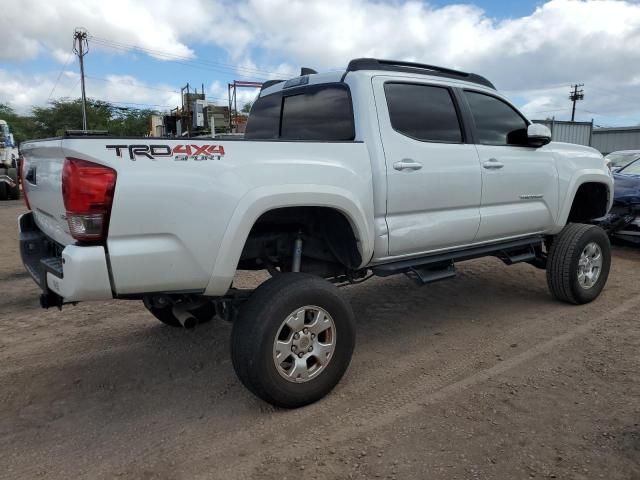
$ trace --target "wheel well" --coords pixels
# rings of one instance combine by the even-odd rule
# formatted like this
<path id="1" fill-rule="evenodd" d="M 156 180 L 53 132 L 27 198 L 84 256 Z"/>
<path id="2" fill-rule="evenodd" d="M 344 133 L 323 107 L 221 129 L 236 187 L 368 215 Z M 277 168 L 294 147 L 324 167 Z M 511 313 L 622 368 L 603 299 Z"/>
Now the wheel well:
<path id="1" fill-rule="evenodd" d="M 582 223 L 605 215 L 608 203 L 608 191 L 607 186 L 601 183 L 591 182 L 580 185 L 574 197 L 571 209 L 566 223 Z"/>
<path id="2" fill-rule="evenodd" d="M 285 207 L 268 211 L 258 218 L 252 228 L 242 251 L 238 268 L 251 270 L 277 267 L 282 271 L 291 271 L 294 246 L 296 239 L 302 239 L 302 256 L 301 271 L 312 273 L 325 277 L 332 277 L 346 274 L 350 271 L 358 268 L 361 262 L 361 257 L 358 247 L 358 241 L 350 222 L 342 212 L 330 207 Z"/>

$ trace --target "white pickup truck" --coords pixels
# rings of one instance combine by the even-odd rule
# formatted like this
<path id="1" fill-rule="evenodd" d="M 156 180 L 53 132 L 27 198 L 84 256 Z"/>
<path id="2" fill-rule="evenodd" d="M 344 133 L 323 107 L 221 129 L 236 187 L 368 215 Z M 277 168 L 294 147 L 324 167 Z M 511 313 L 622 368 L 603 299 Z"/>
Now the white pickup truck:
<path id="1" fill-rule="evenodd" d="M 358 58 L 342 73 L 308 73 L 292 79 L 266 83 L 251 111 L 244 140 L 68 136 L 25 143 L 22 176 L 30 212 L 19 218 L 22 261 L 42 290 L 43 308 L 88 300 L 137 299 L 164 324 L 189 327 L 218 315 L 233 321 L 231 348 L 233 365 L 241 381 L 259 397 L 278 406 L 297 407 L 320 399 L 334 387 L 347 369 L 355 344 L 354 315 L 338 286 L 363 281 L 371 275 L 407 274 L 421 284 L 455 276 L 455 262 L 492 255 L 508 264 L 524 262 L 546 270 L 550 292 L 561 301 L 579 304 L 594 300 L 605 286 L 610 266 L 610 244 L 603 230 L 586 222 L 606 214 L 612 203 L 613 180 L 601 154 L 589 147 L 551 142 L 549 129 L 530 122 L 482 76 L 423 64 Z M 235 289 L 232 283 L 238 270 L 268 270 L 272 277 L 252 292 Z"/>

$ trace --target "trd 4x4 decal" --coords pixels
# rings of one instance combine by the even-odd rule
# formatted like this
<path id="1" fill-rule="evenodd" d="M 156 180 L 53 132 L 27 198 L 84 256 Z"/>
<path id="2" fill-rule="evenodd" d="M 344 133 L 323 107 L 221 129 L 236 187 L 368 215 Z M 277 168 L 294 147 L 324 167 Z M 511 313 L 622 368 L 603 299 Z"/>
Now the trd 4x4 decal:
<path id="1" fill-rule="evenodd" d="M 135 144 L 131 145 L 106 145 L 107 150 L 115 150 L 117 156 L 122 157 L 123 151 L 128 153 L 130 160 L 137 160 L 137 157 L 142 157 L 154 160 L 160 157 L 172 157 L 176 161 L 183 161 L 192 160 L 196 161 L 217 160 L 221 160 L 225 153 L 223 145 L 215 145 L 207 144 L 203 145 L 187 144 L 181 144 L 174 146 L 154 144 L 150 145 L 142 144 Z"/>

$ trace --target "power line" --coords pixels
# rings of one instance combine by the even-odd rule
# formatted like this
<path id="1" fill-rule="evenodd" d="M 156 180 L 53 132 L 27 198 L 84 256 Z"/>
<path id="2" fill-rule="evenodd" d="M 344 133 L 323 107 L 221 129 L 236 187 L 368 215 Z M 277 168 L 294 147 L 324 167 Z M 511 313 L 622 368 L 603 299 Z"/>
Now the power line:
<path id="1" fill-rule="evenodd" d="M 68 65 L 73 57 L 73 53 L 69 52 L 69 56 L 68 58 L 62 67 L 57 77 L 53 87 L 47 99 L 47 103 L 48 103 L 56 88 L 58 84 L 62 74 L 64 70 Z"/>
<path id="2" fill-rule="evenodd" d="M 269 71 L 220 62 L 208 60 L 195 60 L 190 57 L 178 55 L 160 50 L 152 49 L 133 44 L 104 39 L 97 37 L 91 36 L 92 40 L 98 43 L 115 48 L 129 50 L 134 49 L 157 56 L 164 57 L 170 60 L 172 59 L 218 67 L 235 70 L 243 70 L 250 73 L 273 75 L 277 73 Z"/>
<path id="3" fill-rule="evenodd" d="M 568 110 L 566 109 L 568 108 L 556 108 L 558 109 L 544 110 L 540 111 L 536 111 L 530 112 L 530 114 L 549 113 Z"/>
<path id="4" fill-rule="evenodd" d="M 124 85 L 128 85 L 133 87 L 145 89 L 149 90 L 153 90 L 168 93 L 173 93 L 177 94 L 181 92 L 174 90 L 162 89 L 160 88 L 142 85 L 137 83 L 127 82 L 121 82 L 117 80 L 105 78 L 90 76 L 87 75 L 86 78 L 115 84 Z"/>
<path id="5" fill-rule="evenodd" d="M 172 106 L 171 105 L 153 104 L 142 103 L 130 102 L 116 101 L 104 100 L 105 102 L 113 104 L 132 105 L 140 106 L 155 107 L 171 108 Z"/>
<path id="6" fill-rule="evenodd" d="M 171 90 L 148 86 L 137 83 L 126 82 L 122 82 L 115 79 L 104 78 L 85 75 L 86 78 L 119 85 L 129 85 L 129 86 L 142 89 L 158 91 L 168 93 L 180 94 L 180 91 L 176 90 Z M 212 99 L 226 102 L 228 98 L 218 97 L 212 96 L 207 94 L 206 96 L 208 99 Z"/>
<path id="7" fill-rule="evenodd" d="M 76 89 L 80 82 L 80 78 L 79 77 L 73 86 L 69 91 L 65 97 L 62 98 L 69 97 L 70 97 L 71 93 Z"/>
<path id="8" fill-rule="evenodd" d="M 215 71 L 226 74 L 235 73 L 243 74 L 249 76 L 260 77 L 264 79 L 272 75 L 278 75 L 278 73 L 264 70 L 247 67 L 243 67 L 239 65 L 229 64 L 207 60 L 194 60 L 189 57 L 187 57 L 159 50 L 151 49 L 132 44 L 124 43 L 93 36 L 90 37 L 94 43 L 111 48 L 125 51 L 134 50 L 138 50 L 151 56 L 159 57 L 164 60 L 170 61 L 192 67 Z"/>

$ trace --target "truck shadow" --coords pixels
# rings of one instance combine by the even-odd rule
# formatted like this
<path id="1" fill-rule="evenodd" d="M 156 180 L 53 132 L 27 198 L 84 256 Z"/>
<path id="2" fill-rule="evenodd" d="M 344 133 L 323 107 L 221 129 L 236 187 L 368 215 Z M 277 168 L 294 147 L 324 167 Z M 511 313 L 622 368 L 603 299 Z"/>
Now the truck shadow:
<path id="1" fill-rule="evenodd" d="M 227 416 L 238 410 L 272 410 L 268 406 L 247 393 L 236 378 L 229 357 L 229 340 L 231 325 L 218 319 L 189 331 L 163 326 L 136 304 L 136 312 L 105 328 L 110 319 L 94 315 L 83 321 L 76 319 L 76 332 L 68 332 L 68 339 L 59 342 L 60 354 L 52 353 L 52 361 L 46 364 L 25 362 L 13 376 L 7 399 L 20 411 L 20 391 L 29 390 L 32 401 L 29 409 L 34 413 L 39 403 L 46 414 L 42 421 L 51 418 L 52 405 L 64 398 L 64 415 L 79 416 L 86 414 L 99 415 L 102 408 L 116 408 L 122 414 L 117 416 L 119 422 L 142 415 L 149 415 L 154 409 L 171 410 L 171 415 L 188 416 L 201 411 L 208 416 Z M 529 267 L 517 268 L 510 269 L 510 278 L 492 276 L 482 268 L 463 270 L 457 280 L 419 287 L 406 278 L 374 279 L 367 283 L 345 288 L 352 302 L 358 325 L 358 343 L 353 364 L 359 363 L 359 352 L 380 351 L 394 357 L 400 345 L 418 341 L 429 349 L 429 337 L 448 329 L 463 328 L 466 322 L 485 323 L 492 328 L 506 327 L 511 312 L 516 308 L 520 316 L 544 307 L 558 308 L 547 292 L 543 275 Z M 61 317 L 82 315 L 82 306 L 61 312 Z M 185 398 L 189 398 L 189 409 L 184 409 Z M 100 322 L 100 332 L 91 331 Z M 38 421 L 33 415 L 20 416 Z M 535 277 L 530 283 L 528 275 Z"/>

